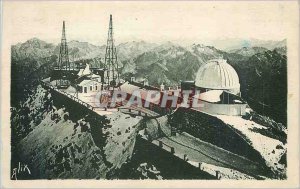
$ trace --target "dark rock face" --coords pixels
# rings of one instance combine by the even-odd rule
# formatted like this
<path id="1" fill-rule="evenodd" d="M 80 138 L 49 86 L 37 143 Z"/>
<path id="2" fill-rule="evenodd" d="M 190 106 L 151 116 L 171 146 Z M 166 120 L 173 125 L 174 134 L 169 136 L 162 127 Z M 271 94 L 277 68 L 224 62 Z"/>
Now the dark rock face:
<path id="1" fill-rule="evenodd" d="M 286 126 L 287 122 L 287 57 L 277 52 L 277 50 L 270 51 L 268 50 L 263 53 L 259 53 L 252 56 L 246 61 L 232 61 L 230 62 L 236 70 L 240 78 L 241 90 L 242 97 L 247 101 L 251 108 L 261 115 L 265 115 L 270 117 L 276 121 L 281 123 Z"/>

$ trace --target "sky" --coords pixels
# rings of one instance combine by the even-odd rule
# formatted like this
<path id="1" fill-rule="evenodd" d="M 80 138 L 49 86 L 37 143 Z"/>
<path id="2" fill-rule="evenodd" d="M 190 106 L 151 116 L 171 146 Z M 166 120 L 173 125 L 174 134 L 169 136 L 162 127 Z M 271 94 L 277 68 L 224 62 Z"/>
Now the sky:
<path id="1" fill-rule="evenodd" d="M 113 14 L 113 20 L 115 39 L 116 43 L 120 43 L 137 40 L 144 40 L 148 42 L 158 43 L 166 41 L 172 41 L 180 43 L 203 43 L 220 39 L 226 39 L 237 38 L 246 39 L 253 38 L 265 40 L 281 40 L 286 38 L 291 30 L 297 22 L 298 15 L 298 7 L 297 2 L 287 2 L 257 1 L 251 2 L 247 1 L 235 2 L 214 1 L 209 2 L 203 1 L 173 2 L 167 1 L 163 2 L 153 1 L 148 2 L 144 1 L 111 2 L 99 1 L 4 1 L 3 6 L 3 16 L 4 30 L 10 32 L 11 40 L 11 44 L 22 42 L 34 37 L 53 43 L 59 43 L 61 36 L 62 21 L 66 20 L 66 33 L 68 41 L 72 40 L 85 41 L 97 45 L 102 45 L 106 43 L 107 34 L 109 19 L 109 15 Z"/>

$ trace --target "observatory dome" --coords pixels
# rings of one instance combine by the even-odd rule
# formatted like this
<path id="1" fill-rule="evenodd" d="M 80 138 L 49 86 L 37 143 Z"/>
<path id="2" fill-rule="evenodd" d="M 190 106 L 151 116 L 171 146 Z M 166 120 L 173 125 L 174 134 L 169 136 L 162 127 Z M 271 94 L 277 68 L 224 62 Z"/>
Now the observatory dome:
<path id="1" fill-rule="evenodd" d="M 226 90 L 231 92 L 235 94 L 239 94 L 240 92 L 240 87 L 239 78 L 236 72 L 233 67 L 226 62 L 226 60 L 222 59 L 214 59 L 207 62 L 207 63 L 200 67 L 198 71 L 196 76 L 195 83 L 196 87 L 197 87 L 209 90 Z"/>

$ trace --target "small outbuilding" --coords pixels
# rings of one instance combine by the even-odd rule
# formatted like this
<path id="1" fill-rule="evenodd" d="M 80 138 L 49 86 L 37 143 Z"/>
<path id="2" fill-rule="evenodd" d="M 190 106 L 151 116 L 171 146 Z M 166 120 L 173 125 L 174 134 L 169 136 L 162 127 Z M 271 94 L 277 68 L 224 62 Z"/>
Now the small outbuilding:
<path id="1" fill-rule="evenodd" d="M 78 90 L 79 88 L 78 92 L 80 93 L 84 93 L 97 92 L 102 90 L 102 83 L 98 81 L 94 80 L 85 80 L 81 81 L 78 85 Z"/>

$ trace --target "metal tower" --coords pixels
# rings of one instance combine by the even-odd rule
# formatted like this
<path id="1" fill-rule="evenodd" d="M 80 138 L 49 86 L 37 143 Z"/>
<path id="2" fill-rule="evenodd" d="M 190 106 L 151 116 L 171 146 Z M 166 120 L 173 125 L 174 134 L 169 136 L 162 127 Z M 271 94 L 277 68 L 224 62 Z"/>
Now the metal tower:
<path id="1" fill-rule="evenodd" d="M 60 79 L 56 80 L 56 85 L 60 88 L 64 88 L 68 87 L 70 83 L 69 79 L 70 65 L 68 51 L 67 43 L 66 39 L 65 28 L 65 21 L 63 21 L 62 36 L 60 46 L 60 50 L 58 64 L 58 76 L 59 78 Z"/>
<path id="2" fill-rule="evenodd" d="M 62 36 L 61 40 L 60 49 L 59 59 L 58 66 L 60 70 L 64 70 L 69 71 L 70 69 L 70 65 L 68 51 L 67 43 L 66 39 L 65 28 L 65 21 L 63 21 Z"/>
<path id="3" fill-rule="evenodd" d="M 116 48 L 114 44 L 113 34 L 113 30 L 112 15 L 110 15 L 110 19 L 109 26 L 107 44 L 106 48 L 105 61 L 105 67 L 106 69 L 105 80 L 108 85 L 108 89 L 110 86 L 115 87 L 119 82 L 119 75 L 118 70 L 117 55 Z"/>

